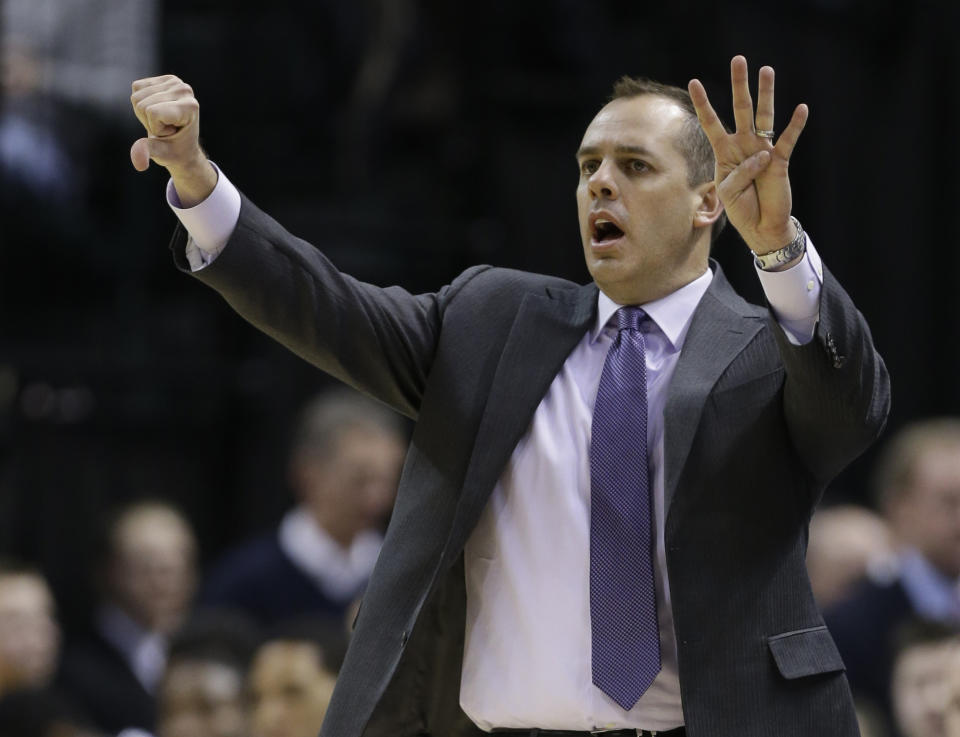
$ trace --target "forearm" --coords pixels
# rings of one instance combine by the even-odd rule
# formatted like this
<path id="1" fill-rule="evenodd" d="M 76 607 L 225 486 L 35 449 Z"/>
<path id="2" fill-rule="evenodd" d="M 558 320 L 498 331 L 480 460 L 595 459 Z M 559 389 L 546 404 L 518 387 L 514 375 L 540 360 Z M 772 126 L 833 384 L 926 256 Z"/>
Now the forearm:
<path id="1" fill-rule="evenodd" d="M 818 322 L 813 340 L 802 346 L 793 345 L 780 329 L 774 331 L 787 374 L 784 389 L 784 409 L 794 446 L 814 475 L 824 481 L 831 478 L 875 440 L 885 425 L 890 403 L 890 381 L 884 362 L 875 347 L 868 326 L 848 295 L 828 271 L 824 269 Z"/>
<path id="2" fill-rule="evenodd" d="M 190 161 L 182 166 L 170 167 L 169 171 L 173 185 L 182 208 L 191 208 L 201 203 L 208 198 L 218 183 L 218 172 L 205 155 Z"/>
<path id="3" fill-rule="evenodd" d="M 410 417 L 416 417 L 433 356 L 445 294 L 415 296 L 397 287 L 381 288 L 366 284 L 340 272 L 317 248 L 293 236 L 249 201 L 243 198 L 239 221 L 222 253 L 209 265 L 193 275 L 219 292 L 238 313 L 257 328 L 329 374 L 377 398 Z M 182 227 L 178 228 L 171 245 L 176 263 L 183 271 L 192 271 L 185 253 L 187 235 Z"/>

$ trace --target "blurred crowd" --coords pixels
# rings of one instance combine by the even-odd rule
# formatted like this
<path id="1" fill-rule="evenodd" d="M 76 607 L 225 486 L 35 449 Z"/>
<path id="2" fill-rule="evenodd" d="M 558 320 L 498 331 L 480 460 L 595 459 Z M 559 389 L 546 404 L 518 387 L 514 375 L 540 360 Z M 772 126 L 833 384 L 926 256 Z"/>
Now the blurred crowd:
<path id="1" fill-rule="evenodd" d="M 85 631 L 63 638 L 54 593 L 40 569 L 11 561 L 0 562 L 0 733 L 6 737 L 143 737 L 313 737 L 320 727 L 367 578 L 375 564 L 402 465 L 405 435 L 398 418 L 380 405 L 345 389 L 321 393 L 304 407 L 290 447 L 287 471 L 297 502 L 270 533 L 242 543 L 201 572 L 191 522 L 167 500 L 152 498 L 131 501 L 112 511 L 103 526 L 101 552 L 88 562 L 99 598 Z M 814 593 L 845 662 L 866 737 L 960 737 L 960 418 L 938 418 L 910 424 L 886 440 L 874 471 L 875 508 L 846 504 L 821 507 L 811 521 L 807 564 Z"/>
<path id="2" fill-rule="evenodd" d="M 822 507 L 812 518 L 807 559 L 813 590 L 845 663 L 848 677 L 860 712 L 864 737 L 957 737 L 960 733 L 960 418 L 938 418 L 910 424 L 888 438 L 875 465 L 872 484 L 876 511 L 856 506 Z"/>
<path id="3" fill-rule="evenodd" d="M 12 561 L 0 561 L 0 734 L 4 737 L 100 737 L 107 735 L 174 737 L 315 737 L 324 716 L 362 592 L 376 560 L 399 477 L 405 446 L 405 430 L 396 415 L 375 402 L 345 390 L 334 390 L 317 397 L 304 408 L 290 448 L 288 471 L 297 502 L 270 534 L 242 543 L 203 573 L 199 570 L 195 532 L 182 512 L 163 498 L 138 499 L 113 510 L 104 523 L 101 552 L 88 563 L 99 599 L 85 629 L 68 638 L 61 637 L 55 595 L 40 569 Z"/>

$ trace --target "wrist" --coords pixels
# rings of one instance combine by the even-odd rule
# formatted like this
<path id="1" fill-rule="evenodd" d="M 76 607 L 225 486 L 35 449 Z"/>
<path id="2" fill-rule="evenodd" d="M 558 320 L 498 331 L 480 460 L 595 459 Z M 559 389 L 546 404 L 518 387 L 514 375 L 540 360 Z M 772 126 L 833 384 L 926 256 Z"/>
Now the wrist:
<path id="1" fill-rule="evenodd" d="M 216 170 L 202 153 L 186 164 L 179 166 L 169 166 L 168 170 L 182 207 L 187 208 L 195 206 L 207 198 L 216 186 L 218 178 Z"/>
<path id="2" fill-rule="evenodd" d="M 767 254 L 772 253 L 788 246 L 796 240 L 799 234 L 798 223 L 792 215 L 788 221 L 786 226 L 782 231 L 765 238 L 761 241 L 753 242 L 747 244 L 755 256 L 761 257 Z"/>
<path id="3" fill-rule="evenodd" d="M 795 217 L 791 216 L 790 221 L 794 234 L 792 239 L 786 244 L 774 250 L 762 252 L 752 249 L 754 257 L 755 266 L 759 269 L 767 271 L 783 271 L 795 265 L 804 255 L 806 251 L 806 236 L 801 225 Z"/>

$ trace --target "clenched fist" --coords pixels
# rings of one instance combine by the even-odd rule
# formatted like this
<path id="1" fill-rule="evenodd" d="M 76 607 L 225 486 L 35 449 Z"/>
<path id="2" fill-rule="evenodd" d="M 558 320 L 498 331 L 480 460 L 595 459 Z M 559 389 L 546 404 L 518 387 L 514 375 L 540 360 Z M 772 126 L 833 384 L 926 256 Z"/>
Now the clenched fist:
<path id="1" fill-rule="evenodd" d="M 147 170 L 151 159 L 169 171 L 183 207 L 193 206 L 207 197 L 216 185 L 217 175 L 199 144 L 199 106 L 191 87 L 175 76 L 165 75 L 133 81 L 131 101 L 136 116 L 146 130 L 147 136 L 136 141 L 130 150 L 131 161 L 138 171 Z"/>

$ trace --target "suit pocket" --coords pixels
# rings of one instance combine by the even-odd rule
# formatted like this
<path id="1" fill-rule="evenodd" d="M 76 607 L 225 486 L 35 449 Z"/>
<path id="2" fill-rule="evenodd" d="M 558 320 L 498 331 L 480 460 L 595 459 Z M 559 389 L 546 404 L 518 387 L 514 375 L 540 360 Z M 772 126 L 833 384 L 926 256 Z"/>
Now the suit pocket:
<path id="1" fill-rule="evenodd" d="M 788 632 L 770 636 L 767 641 L 771 653 L 779 671 L 784 678 L 789 679 L 846 670 L 842 659 L 830 634 L 825 626 Z"/>

